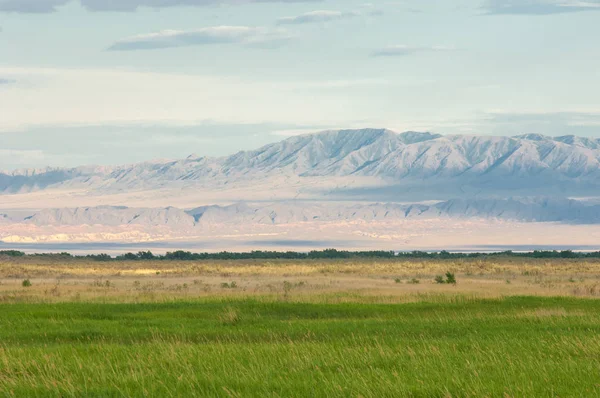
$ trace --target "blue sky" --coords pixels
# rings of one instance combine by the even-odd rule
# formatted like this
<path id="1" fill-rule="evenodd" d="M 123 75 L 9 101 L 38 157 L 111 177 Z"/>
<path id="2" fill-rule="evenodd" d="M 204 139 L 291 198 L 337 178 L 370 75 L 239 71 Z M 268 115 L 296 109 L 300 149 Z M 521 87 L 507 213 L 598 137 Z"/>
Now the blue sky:
<path id="1" fill-rule="evenodd" d="M 180 158 L 192 153 L 215 156 L 251 148 L 295 134 L 333 128 L 387 127 L 397 131 L 413 130 L 452 134 L 512 135 L 532 132 L 553 135 L 600 136 L 600 0 L 408 0 L 404 1 L 166 0 L 0 0 L 0 170 L 27 167 L 125 163 L 157 158 Z"/>

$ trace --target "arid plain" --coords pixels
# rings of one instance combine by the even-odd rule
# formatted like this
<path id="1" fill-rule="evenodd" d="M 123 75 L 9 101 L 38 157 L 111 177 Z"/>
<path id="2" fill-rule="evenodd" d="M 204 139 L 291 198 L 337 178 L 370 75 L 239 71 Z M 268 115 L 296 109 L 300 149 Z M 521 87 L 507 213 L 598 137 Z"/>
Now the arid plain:
<path id="1" fill-rule="evenodd" d="M 448 295 L 466 295 L 485 298 L 522 295 L 600 297 L 600 259 L 542 259 L 507 257 L 455 259 L 345 259 L 323 260 L 228 260 L 178 261 L 120 261 L 102 262 L 56 255 L 18 258 L 3 257 L 0 261 L 0 302 L 28 302 L 95 301 L 126 302 L 185 299 L 200 297 L 255 297 L 264 296 L 289 300 L 332 301 L 402 302 L 420 300 L 425 296 Z M 456 274 L 457 285 L 435 283 L 435 277 L 448 272 Z M 30 280 L 31 286 L 23 287 L 23 280 Z"/>

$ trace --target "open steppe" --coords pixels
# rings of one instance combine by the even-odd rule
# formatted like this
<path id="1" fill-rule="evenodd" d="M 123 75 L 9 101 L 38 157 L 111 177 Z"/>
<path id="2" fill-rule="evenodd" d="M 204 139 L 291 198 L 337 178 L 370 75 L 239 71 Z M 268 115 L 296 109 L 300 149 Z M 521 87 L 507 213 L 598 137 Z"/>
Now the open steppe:
<path id="1" fill-rule="evenodd" d="M 507 257 L 451 260 L 401 259 L 181 261 L 93 261 L 60 256 L 2 258 L 0 266 L 0 395 L 10 397 L 141 397 L 150 396 L 281 397 L 393 397 L 402 396 L 443 397 L 599 397 L 600 338 L 600 261 L 593 259 L 535 259 Z M 458 284 L 436 283 L 434 277 L 453 272 Z"/>
<path id="2" fill-rule="evenodd" d="M 266 297 L 296 301 L 353 300 L 388 303 L 421 300 L 423 295 L 465 295 L 480 298 L 497 298 L 509 296 L 557 296 L 600 297 L 600 259 L 543 259 L 508 257 L 455 259 L 384 259 L 254 260 L 157 261 L 118 261 L 104 262 L 58 256 L 21 257 L 0 259 L 0 301 L 5 303 L 82 301 L 127 302 L 190 299 L 201 297 Z M 434 278 L 447 272 L 454 273 L 458 281 L 456 285 L 436 284 Z M 29 279 L 33 286 L 22 288 L 23 279 Z"/>

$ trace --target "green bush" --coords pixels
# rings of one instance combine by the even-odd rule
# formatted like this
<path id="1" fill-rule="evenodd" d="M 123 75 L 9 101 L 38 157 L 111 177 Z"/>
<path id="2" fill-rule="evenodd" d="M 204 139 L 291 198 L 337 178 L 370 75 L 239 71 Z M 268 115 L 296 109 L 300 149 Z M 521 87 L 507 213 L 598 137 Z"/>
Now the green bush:
<path id="1" fill-rule="evenodd" d="M 31 287 L 32 285 L 31 281 L 28 279 L 26 279 L 22 281 L 22 286 L 25 287 Z"/>
<path id="2" fill-rule="evenodd" d="M 457 283 L 457 281 L 455 277 L 455 274 L 450 272 L 447 272 L 446 275 L 446 282 L 447 284 L 451 284 L 456 285 Z"/>

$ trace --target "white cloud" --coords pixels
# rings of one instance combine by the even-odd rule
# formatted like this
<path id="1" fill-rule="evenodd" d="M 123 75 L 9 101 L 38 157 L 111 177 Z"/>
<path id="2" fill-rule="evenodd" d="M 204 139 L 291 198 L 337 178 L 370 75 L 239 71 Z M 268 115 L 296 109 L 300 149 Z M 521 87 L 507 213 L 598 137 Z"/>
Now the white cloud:
<path id="1" fill-rule="evenodd" d="M 281 25 L 293 25 L 319 23 L 323 23 L 344 20 L 362 16 L 380 16 L 384 14 L 384 12 L 370 3 L 360 4 L 356 11 L 317 10 L 294 16 L 290 16 L 279 18 L 277 22 Z"/>
<path id="2" fill-rule="evenodd" d="M 290 39 L 292 37 L 283 30 L 271 30 L 260 27 L 234 26 L 217 26 L 185 31 L 175 30 L 166 30 L 155 33 L 145 34 L 130 37 L 119 40 L 112 45 L 108 50 L 115 51 L 140 50 L 158 49 L 176 47 L 205 45 L 216 44 L 239 44 L 259 46 L 280 44 Z"/>
<path id="3" fill-rule="evenodd" d="M 0 0 L 0 12 L 34 13 L 49 13 L 56 12 L 58 6 L 62 6 L 71 0 Z"/>
<path id="4" fill-rule="evenodd" d="M 442 52 L 453 51 L 456 49 L 452 47 L 437 46 L 427 47 L 419 47 L 403 45 L 396 45 L 394 46 L 390 46 L 374 51 L 372 55 L 378 57 L 394 57 L 407 56 L 419 53 L 430 52 Z"/>
<path id="5" fill-rule="evenodd" d="M 80 0 L 83 5 L 90 10 L 95 11 L 134 11 L 141 7 L 147 7 L 158 8 L 180 6 L 199 6 L 222 5 L 238 5 L 264 3 L 278 3 L 282 4 L 293 3 L 305 3 L 320 2 L 324 0 L 117 0 L 113 1 L 101 0 Z"/>
<path id="6" fill-rule="evenodd" d="M 511 14 L 516 15 L 520 14 L 531 15 L 544 15 L 573 12 L 590 11 L 600 11 L 600 0 L 580 1 L 582 0 L 489 0 L 485 8 L 488 14 Z"/>
<path id="7" fill-rule="evenodd" d="M 353 12 L 347 12 L 324 10 L 318 10 L 309 12 L 296 16 L 279 18 L 278 23 L 281 24 L 297 24 L 318 23 L 334 21 L 346 19 L 354 17 L 360 14 Z"/>
<path id="8" fill-rule="evenodd" d="M 58 7 L 73 1 L 79 1 L 83 7 L 91 11 L 110 11 L 133 12 L 142 7 L 159 8 L 182 6 L 240 5 L 246 4 L 265 3 L 305 3 L 320 2 L 323 0 L 0 0 L 0 12 L 35 13 L 49 13 L 56 12 Z"/>
<path id="9" fill-rule="evenodd" d="M 404 83 L 387 79 L 375 78 L 367 78 L 363 79 L 341 80 L 330 80 L 309 82 L 298 85 L 291 85 L 290 89 L 345 89 L 354 87 L 373 86 L 371 87 L 383 86 L 404 85 Z M 411 80 L 410 83 L 414 84 L 415 80 Z"/>

